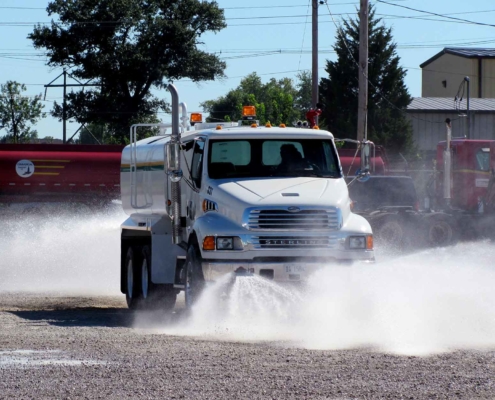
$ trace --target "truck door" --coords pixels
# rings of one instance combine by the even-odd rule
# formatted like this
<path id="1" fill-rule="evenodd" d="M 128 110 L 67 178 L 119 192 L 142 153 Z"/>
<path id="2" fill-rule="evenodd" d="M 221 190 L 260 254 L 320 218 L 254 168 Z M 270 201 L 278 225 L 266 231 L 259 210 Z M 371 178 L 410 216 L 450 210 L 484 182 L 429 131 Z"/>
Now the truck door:
<path id="1" fill-rule="evenodd" d="M 202 186 L 203 164 L 203 158 L 205 141 L 203 137 L 193 139 L 192 144 L 186 143 L 186 150 L 184 155 L 185 163 L 185 178 L 188 180 L 192 187 L 190 187 L 183 185 L 183 189 L 182 193 L 183 203 L 182 205 L 186 215 L 187 227 L 192 226 L 201 208 L 199 193 Z"/>

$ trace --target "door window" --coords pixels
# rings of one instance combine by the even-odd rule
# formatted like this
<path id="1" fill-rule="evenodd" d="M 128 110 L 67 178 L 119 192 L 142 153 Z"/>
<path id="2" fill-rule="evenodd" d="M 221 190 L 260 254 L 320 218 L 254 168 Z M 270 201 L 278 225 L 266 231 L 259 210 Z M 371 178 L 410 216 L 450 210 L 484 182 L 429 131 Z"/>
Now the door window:
<path id="1" fill-rule="evenodd" d="M 203 162 L 204 142 L 199 140 L 195 141 L 195 142 L 192 160 L 191 169 L 191 177 L 197 188 L 201 188 L 201 179 L 203 168 L 202 166 Z"/>

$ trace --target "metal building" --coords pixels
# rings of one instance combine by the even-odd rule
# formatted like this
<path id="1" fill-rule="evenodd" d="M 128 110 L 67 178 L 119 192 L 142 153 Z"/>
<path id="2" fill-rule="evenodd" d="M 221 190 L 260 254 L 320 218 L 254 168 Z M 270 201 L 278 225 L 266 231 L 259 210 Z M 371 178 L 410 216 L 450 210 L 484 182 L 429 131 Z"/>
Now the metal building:
<path id="1" fill-rule="evenodd" d="M 412 124 L 414 141 L 419 150 L 427 151 L 431 151 L 435 149 L 438 142 L 445 139 L 446 129 L 445 121 L 448 117 L 451 120 L 453 137 L 465 137 L 471 139 L 495 139 L 495 98 L 471 98 L 469 106 L 469 114 L 467 108 L 467 100 L 458 101 L 454 101 L 454 97 L 449 98 L 439 97 L 418 97 L 413 99 L 407 110 L 407 115 Z"/>

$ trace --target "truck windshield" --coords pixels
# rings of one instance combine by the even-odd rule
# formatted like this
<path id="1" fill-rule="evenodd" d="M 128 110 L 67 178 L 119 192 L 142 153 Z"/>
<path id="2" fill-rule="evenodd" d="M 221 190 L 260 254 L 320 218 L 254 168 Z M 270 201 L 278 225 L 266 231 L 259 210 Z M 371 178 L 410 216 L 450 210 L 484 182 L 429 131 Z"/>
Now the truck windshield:
<path id="1" fill-rule="evenodd" d="M 211 179 L 265 177 L 310 177 L 341 178 L 341 173 L 332 140 L 302 139 L 236 139 L 234 140 L 211 140 L 209 144 L 208 169 L 208 174 Z"/>

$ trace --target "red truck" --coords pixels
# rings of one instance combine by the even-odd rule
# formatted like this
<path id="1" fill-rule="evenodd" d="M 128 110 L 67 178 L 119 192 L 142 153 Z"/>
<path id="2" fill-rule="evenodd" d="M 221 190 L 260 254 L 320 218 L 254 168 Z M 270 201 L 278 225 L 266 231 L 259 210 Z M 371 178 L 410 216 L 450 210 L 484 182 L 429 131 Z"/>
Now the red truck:
<path id="1" fill-rule="evenodd" d="M 419 204 L 412 179 L 407 176 L 389 176 L 386 162 L 381 175 L 379 169 L 365 182 L 356 181 L 349 188 L 351 197 L 356 203 L 355 211 L 364 215 L 370 222 L 377 241 L 402 248 L 408 244 L 419 246 L 443 246 L 456 243 L 460 239 L 466 240 L 495 237 L 495 156 L 495 140 L 450 139 L 450 126 L 447 124 L 448 132 L 447 141 L 438 142 L 433 172 L 426 189 L 428 209 L 419 211 Z M 359 166 L 361 161 L 358 155 L 353 163 Z"/>

